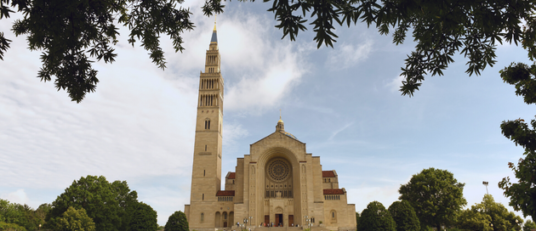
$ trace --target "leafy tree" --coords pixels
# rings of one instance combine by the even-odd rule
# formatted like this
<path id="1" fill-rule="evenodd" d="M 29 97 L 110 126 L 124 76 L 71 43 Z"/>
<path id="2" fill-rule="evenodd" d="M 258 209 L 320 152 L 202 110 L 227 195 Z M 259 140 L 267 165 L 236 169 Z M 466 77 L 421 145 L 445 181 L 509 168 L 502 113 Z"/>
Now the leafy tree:
<path id="1" fill-rule="evenodd" d="M 367 205 L 367 208 L 362 211 L 361 216 L 359 220 L 359 225 L 357 231 L 374 231 L 378 230 L 389 231 L 396 231 L 396 224 L 391 215 L 379 201 L 373 201 Z"/>
<path id="2" fill-rule="evenodd" d="M 128 222 L 130 216 L 127 212 L 128 208 L 133 206 L 137 204 L 137 191 L 130 191 L 130 190 L 126 181 L 114 181 L 111 186 L 116 195 L 115 199 L 119 203 L 120 209 L 118 214 L 122 219 L 121 226 L 120 230 L 127 230 Z"/>
<path id="3" fill-rule="evenodd" d="M 536 217 L 536 187 L 532 186 L 536 183 L 536 154 L 536 120 L 533 119 L 530 124 L 532 128 L 521 119 L 510 121 L 502 121 L 501 128 L 503 135 L 511 140 L 517 145 L 522 146 L 525 150 L 523 154 L 525 157 L 519 159 L 517 166 L 510 162 L 508 165 L 514 172 L 515 176 L 519 181 L 513 184 L 508 177 L 502 179 L 498 186 L 504 190 L 504 195 L 510 198 L 509 206 L 513 206 L 516 211 L 521 210 L 524 216 L 529 216 Z M 522 96 L 526 104 L 536 104 L 536 64 L 530 66 L 520 63 L 513 63 L 508 67 L 500 71 L 500 73 L 503 80 L 508 83 L 515 86 L 517 95 Z"/>
<path id="4" fill-rule="evenodd" d="M 13 223 L 21 225 L 22 224 L 24 219 L 24 215 L 23 213 L 15 203 L 10 203 L 10 202 L 6 200 L 0 199 L 0 217 L 4 220 L 1 220 L 7 223 Z"/>
<path id="5" fill-rule="evenodd" d="M 37 208 L 35 212 L 36 216 L 38 219 L 40 224 L 43 226 L 45 225 L 45 220 L 46 216 L 51 209 L 52 209 L 52 205 L 47 203 L 43 203 L 45 204 L 42 204 Z"/>
<path id="6" fill-rule="evenodd" d="M 187 222 L 186 215 L 181 211 L 177 211 L 171 215 L 170 216 L 167 221 L 164 230 L 167 231 L 188 231 L 189 229 L 188 220 Z"/>
<path id="7" fill-rule="evenodd" d="M 523 227 L 523 231 L 531 231 L 531 229 L 536 229 L 536 224 L 531 220 L 527 220 L 524 225 Z"/>
<path id="8" fill-rule="evenodd" d="M 23 205 L 15 203 L 10 203 L 9 201 L 0 199 L 0 221 L 11 224 L 15 224 L 19 226 L 23 227 L 27 230 L 36 230 L 40 221 L 36 215 L 33 209 L 27 205 Z"/>
<path id="9" fill-rule="evenodd" d="M 476 204 L 469 209 L 462 211 L 458 219 L 458 227 L 465 229 L 476 230 L 482 230 L 486 231 L 491 230 L 521 230 L 521 227 L 517 224 L 522 224 L 524 219 L 507 210 L 507 208 L 500 203 L 496 203 L 490 194 L 486 194 L 483 199 L 482 203 Z M 489 226 L 493 223 L 493 227 Z"/>
<path id="10" fill-rule="evenodd" d="M 47 215 L 46 220 L 47 224 L 53 218 L 59 217 L 70 207 L 77 209 L 84 208 L 88 215 L 95 222 L 96 230 L 103 231 L 112 230 L 110 231 L 124 230 L 124 224 L 127 219 L 126 209 L 133 201 L 137 201 L 137 194 L 129 191 L 127 183 L 117 181 L 111 184 L 106 179 L 104 176 L 89 176 L 82 177 L 77 181 L 73 181 L 72 185 L 68 188 L 52 203 L 53 207 Z M 47 227 L 52 228 L 48 224 Z"/>
<path id="11" fill-rule="evenodd" d="M 410 203 L 406 201 L 394 201 L 388 209 L 396 224 L 396 231 L 420 231 L 420 223 L 414 210 Z"/>
<path id="12" fill-rule="evenodd" d="M 84 97 L 86 93 L 94 91 L 98 82 L 97 71 L 92 68 L 91 64 L 94 60 L 112 63 L 117 55 L 113 47 L 117 42 L 118 28 L 114 25 L 122 25 L 130 29 L 129 43 L 134 45 L 137 40 L 141 40 L 141 45 L 150 52 L 150 59 L 159 67 L 164 70 L 166 62 L 159 42 L 160 34 L 169 35 L 172 40 L 175 51 L 184 51 L 181 34 L 186 30 L 192 30 L 194 26 L 190 19 L 191 11 L 180 7 L 176 9 L 177 2 L 182 4 L 183 0 L 104 0 L 98 1 L 76 0 L 0 0 L 0 19 L 10 17 L 10 13 L 14 12 L 9 6 L 24 14 L 24 18 L 15 22 L 12 29 L 16 35 L 28 35 L 29 50 L 43 50 L 41 57 L 43 65 L 37 76 L 43 81 L 51 81 L 52 76 L 56 76 L 55 85 L 57 89 L 67 90 L 71 99 L 79 103 Z M 0 58 L 1 60 L 11 41 L 0 32 Z"/>
<path id="13" fill-rule="evenodd" d="M 128 217 L 128 225 L 126 231 L 144 231 L 149 230 L 153 231 L 158 229 L 157 218 L 157 212 L 153 210 L 150 206 L 142 202 L 135 203 L 127 209 Z"/>
<path id="14" fill-rule="evenodd" d="M 414 209 L 422 227 L 427 226 L 435 227 L 440 231 L 441 225 L 450 226 L 454 223 L 457 212 L 467 203 L 463 195 L 463 190 L 464 184 L 457 182 L 452 173 L 446 170 L 431 168 L 422 170 L 419 174 L 414 174 L 407 184 L 400 187 L 399 192 L 401 195 L 399 199 L 408 201 Z"/>
<path id="15" fill-rule="evenodd" d="M 427 74 L 442 75 L 457 52 L 469 58 L 467 73 L 477 75 L 488 66 L 494 66 L 496 46 L 504 42 L 522 44 L 532 59 L 536 56 L 536 22 L 532 17 L 532 12 L 536 9 L 535 2 L 530 0 L 516 1 L 468 0 L 460 1 L 380 0 L 356 0 L 324 1 L 304 0 L 287 2 L 274 0 L 268 11 L 272 11 L 278 23 L 275 27 L 283 30 L 283 38 L 288 35 L 294 41 L 299 32 L 306 30 L 307 17 L 311 17 L 317 48 L 323 45 L 332 46 L 336 42 L 335 25 L 356 25 L 358 20 L 376 27 L 381 35 L 393 31 L 393 42 L 398 45 L 405 41 L 407 31 L 412 30 L 413 40 L 417 42 L 415 49 L 408 57 L 402 75 L 406 77 L 401 88 L 402 94 L 412 96 L 418 90 Z M 43 81 L 50 81 L 52 76 L 56 76 L 56 88 L 67 90 L 72 100 L 80 102 L 87 92 L 93 92 L 97 83 L 96 70 L 92 69 L 90 57 L 112 63 L 116 55 L 113 48 L 118 32 L 114 22 L 130 28 L 129 43 L 134 44 L 137 39 L 141 39 L 143 47 L 150 51 L 151 60 L 160 67 L 165 68 L 165 61 L 159 43 L 159 34 L 164 33 L 171 37 L 176 51 L 183 51 L 181 33 L 194 28 L 189 10 L 175 6 L 183 0 L 118 0 L 94 1 L 72 0 L 67 4 L 60 0 L 0 0 L 0 19 L 14 12 L 8 5 L 25 14 L 24 19 L 15 23 L 12 28 L 16 35 L 29 34 L 29 48 L 45 50 L 42 58 L 43 66 L 38 75 Z M 202 8 L 205 15 L 210 16 L 214 13 L 223 13 L 222 0 L 207 0 Z M 9 46 L 10 40 L 0 33 L 0 60 Z"/>
<path id="16" fill-rule="evenodd" d="M 3 221 L 0 221 L 0 230 L 13 231 L 27 231 L 27 229 L 23 227 L 16 224 L 11 223 L 7 223 Z"/>
<path id="17" fill-rule="evenodd" d="M 466 229 L 464 230 L 486 231 L 491 231 L 494 229 L 489 225 L 492 223 L 491 218 L 488 214 L 483 213 L 474 209 L 474 205 L 472 209 L 468 209 L 461 211 L 458 217 L 457 226 L 459 228 Z"/>
<path id="18" fill-rule="evenodd" d="M 55 231 L 95 231 L 95 224 L 91 218 L 87 215 L 86 211 L 82 208 L 78 209 L 78 210 L 70 206 L 62 215 L 61 217 L 53 218 L 51 220 L 51 228 Z"/>
<path id="19" fill-rule="evenodd" d="M 360 214 L 357 212 L 356 213 L 356 231 L 359 225 Z"/>

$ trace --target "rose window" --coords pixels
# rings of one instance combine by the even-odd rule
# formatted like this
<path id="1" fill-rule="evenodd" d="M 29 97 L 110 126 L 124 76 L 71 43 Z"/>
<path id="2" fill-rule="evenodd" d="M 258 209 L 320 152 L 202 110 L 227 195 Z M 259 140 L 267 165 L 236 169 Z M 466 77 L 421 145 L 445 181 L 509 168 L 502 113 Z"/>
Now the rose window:
<path id="1" fill-rule="evenodd" d="M 285 161 L 281 159 L 277 159 L 269 163 L 268 168 L 268 174 L 271 179 L 277 182 L 280 182 L 286 180 L 290 174 L 290 168 L 289 164 Z"/>

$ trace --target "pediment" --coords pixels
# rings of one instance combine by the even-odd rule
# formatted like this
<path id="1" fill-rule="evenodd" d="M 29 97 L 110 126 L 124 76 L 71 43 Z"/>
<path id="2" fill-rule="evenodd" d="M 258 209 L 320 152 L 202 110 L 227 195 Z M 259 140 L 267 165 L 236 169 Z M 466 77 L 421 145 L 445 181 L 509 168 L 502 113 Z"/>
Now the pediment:
<path id="1" fill-rule="evenodd" d="M 305 144 L 297 139 L 295 136 L 290 133 L 283 131 L 276 131 L 263 138 L 252 144 L 251 143 L 251 147 L 269 140 L 277 140 L 289 142 L 295 142 L 301 144 Z"/>

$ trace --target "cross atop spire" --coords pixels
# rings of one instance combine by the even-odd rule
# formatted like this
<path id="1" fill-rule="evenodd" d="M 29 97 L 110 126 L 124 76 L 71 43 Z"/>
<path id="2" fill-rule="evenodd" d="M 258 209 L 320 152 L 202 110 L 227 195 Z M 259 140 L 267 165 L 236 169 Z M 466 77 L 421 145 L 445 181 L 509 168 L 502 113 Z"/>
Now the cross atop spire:
<path id="1" fill-rule="evenodd" d="M 214 28 L 213 30 L 216 31 L 216 24 L 217 18 L 217 14 L 215 14 Z"/>
<path id="2" fill-rule="evenodd" d="M 217 43 L 217 37 L 216 22 L 216 17 L 215 15 L 214 27 L 212 36 L 211 41 L 211 43 Z"/>

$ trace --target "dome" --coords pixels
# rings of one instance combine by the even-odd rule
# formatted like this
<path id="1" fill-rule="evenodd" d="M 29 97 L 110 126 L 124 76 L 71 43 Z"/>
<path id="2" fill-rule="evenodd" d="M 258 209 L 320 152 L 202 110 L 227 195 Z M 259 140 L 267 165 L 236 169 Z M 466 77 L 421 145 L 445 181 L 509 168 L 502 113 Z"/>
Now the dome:
<path id="1" fill-rule="evenodd" d="M 294 139 L 298 140 L 294 135 L 288 132 L 284 131 L 280 132 Z"/>

